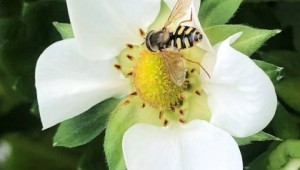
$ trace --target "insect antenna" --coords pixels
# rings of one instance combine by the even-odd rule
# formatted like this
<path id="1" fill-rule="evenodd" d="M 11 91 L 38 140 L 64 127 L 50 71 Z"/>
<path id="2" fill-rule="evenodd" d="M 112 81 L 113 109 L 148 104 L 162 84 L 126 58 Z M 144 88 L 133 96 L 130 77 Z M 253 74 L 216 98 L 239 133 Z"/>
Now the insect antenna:
<path id="1" fill-rule="evenodd" d="M 198 64 L 203 71 L 205 72 L 209 79 L 211 78 L 210 75 L 204 67 L 198 62 L 188 59 L 183 57 L 185 60 L 195 64 Z"/>

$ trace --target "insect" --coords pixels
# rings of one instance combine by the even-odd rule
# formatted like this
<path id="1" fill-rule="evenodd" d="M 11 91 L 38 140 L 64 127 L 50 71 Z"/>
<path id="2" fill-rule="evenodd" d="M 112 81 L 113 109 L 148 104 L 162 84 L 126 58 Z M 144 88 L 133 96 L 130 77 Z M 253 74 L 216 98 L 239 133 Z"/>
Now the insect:
<path id="1" fill-rule="evenodd" d="M 184 83 L 186 75 L 186 70 L 184 65 L 183 58 L 179 50 L 189 48 L 200 42 L 202 38 L 202 35 L 199 30 L 193 27 L 180 25 L 185 22 L 192 22 L 192 12 L 190 19 L 180 22 L 179 26 L 176 28 L 175 32 L 170 32 L 167 27 L 184 16 L 185 16 L 186 12 L 190 6 L 192 0 L 178 0 L 163 28 L 158 31 L 151 30 L 147 35 L 145 41 L 146 46 L 150 51 L 155 52 L 160 52 L 171 79 L 176 85 L 180 86 Z M 193 62 L 199 64 L 201 68 L 205 70 L 199 63 L 186 59 L 188 61 Z"/>

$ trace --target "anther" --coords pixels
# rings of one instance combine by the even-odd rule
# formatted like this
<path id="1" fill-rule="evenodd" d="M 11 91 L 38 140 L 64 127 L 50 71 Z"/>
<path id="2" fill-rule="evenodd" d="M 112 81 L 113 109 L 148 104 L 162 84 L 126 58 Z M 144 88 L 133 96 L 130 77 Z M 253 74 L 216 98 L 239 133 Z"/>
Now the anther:
<path id="1" fill-rule="evenodd" d="M 196 90 L 195 93 L 200 96 L 201 96 L 201 92 L 198 90 Z"/>
<path id="2" fill-rule="evenodd" d="M 174 112 L 175 112 L 175 109 L 174 105 L 170 105 L 170 110 Z"/>
<path id="3" fill-rule="evenodd" d="M 184 112 L 181 108 L 179 111 L 180 115 L 184 115 Z"/>
<path id="4" fill-rule="evenodd" d="M 114 67 L 119 70 L 121 69 L 121 65 L 117 64 L 115 64 Z"/>
<path id="5" fill-rule="evenodd" d="M 194 68 L 193 69 L 192 68 L 190 72 L 193 73 L 197 70 Z"/>
<path id="6" fill-rule="evenodd" d="M 143 29 L 139 28 L 139 32 L 141 37 L 144 37 L 145 35 L 145 31 Z"/>
<path id="7" fill-rule="evenodd" d="M 189 77 L 189 72 L 187 71 L 185 75 L 185 78 L 188 79 Z"/>
<path id="8" fill-rule="evenodd" d="M 189 80 L 185 80 L 184 85 L 184 89 L 190 89 L 192 87 L 190 81 Z"/>
<path id="9" fill-rule="evenodd" d="M 127 76 L 132 76 L 133 74 L 133 72 L 129 72 L 128 74 L 127 72 Z"/>
<path id="10" fill-rule="evenodd" d="M 164 120 L 164 126 L 167 126 L 169 122 L 167 121 L 169 120 Z"/>
<path id="11" fill-rule="evenodd" d="M 142 105 L 142 108 L 145 108 L 146 104 L 144 102 Z"/>
<path id="12" fill-rule="evenodd" d="M 126 55 L 126 56 L 129 60 L 133 60 L 134 59 L 132 55 Z"/>
<path id="13" fill-rule="evenodd" d="M 133 47 L 133 45 L 131 44 L 126 44 L 127 48 L 128 48 L 132 49 Z"/>
<path id="14" fill-rule="evenodd" d="M 183 104 L 183 100 L 179 100 L 178 103 L 178 105 L 182 106 Z"/>
<path id="15" fill-rule="evenodd" d="M 133 92 L 129 95 L 134 96 L 138 95 L 137 94 L 137 92 Z"/>
<path id="16" fill-rule="evenodd" d="M 185 120 L 181 119 L 179 119 L 179 122 L 184 124 L 185 122 Z"/>
<path id="17" fill-rule="evenodd" d="M 159 114 L 159 119 L 162 119 L 163 115 L 163 111 L 160 111 Z"/>
<path id="18" fill-rule="evenodd" d="M 127 105 L 131 102 L 128 100 L 127 100 L 123 103 L 126 105 Z"/>
<path id="19" fill-rule="evenodd" d="M 184 94 L 182 93 L 181 92 L 178 96 L 178 97 L 180 100 L 184 100 L 185 98 Z"/>

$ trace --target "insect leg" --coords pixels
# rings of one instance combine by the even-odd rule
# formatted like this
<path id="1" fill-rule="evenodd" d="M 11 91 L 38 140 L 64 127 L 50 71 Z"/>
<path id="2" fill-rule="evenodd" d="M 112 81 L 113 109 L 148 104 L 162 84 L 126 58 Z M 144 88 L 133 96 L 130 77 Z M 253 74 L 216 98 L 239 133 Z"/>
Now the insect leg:
<path id="1" fill-rule="evenodd" d="M 185 60 L 195 64 L 198 64 L 205 73 L 207 74 L 208 78 L 211 78 L 210 75 L 204 67 L 198 62 L 188 59 L 183 57 Z"/>
<path id="2" fill-rule="evenodd" d="M 193 20 L 192 17 L 192 8 L 191 10 L 191 14 L 189 19 L 188 20 L 184 20 L 179 23 L 179 25 L 180 25 L 186 22 L 191 22 Z"/>

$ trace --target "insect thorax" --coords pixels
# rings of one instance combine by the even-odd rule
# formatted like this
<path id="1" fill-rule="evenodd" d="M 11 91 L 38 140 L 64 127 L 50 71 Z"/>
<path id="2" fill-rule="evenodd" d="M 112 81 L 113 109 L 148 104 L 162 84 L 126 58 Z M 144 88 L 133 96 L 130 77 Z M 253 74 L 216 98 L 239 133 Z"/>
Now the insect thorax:
<path id="1" fill-rule="evenodd" d="M 146 47 L 151 51 L 155 52 L 165 48 L 166 43 L 170 41 L 170 39 L 173 35 L 174 34 L 163 30 L 155 32 L 154 29 L 147 34 L 145 44 L 146 42 Z"/>

